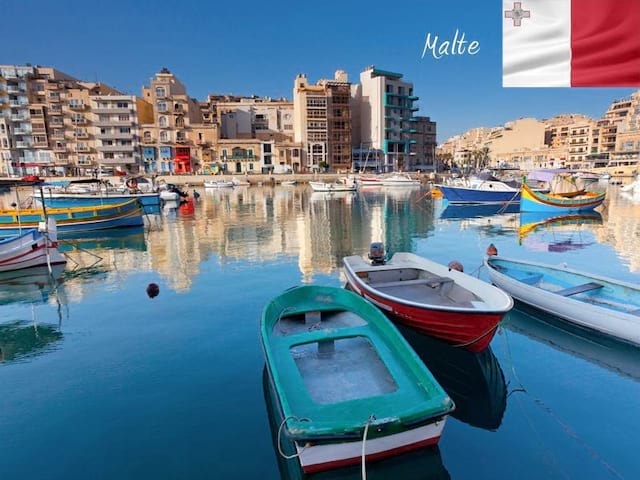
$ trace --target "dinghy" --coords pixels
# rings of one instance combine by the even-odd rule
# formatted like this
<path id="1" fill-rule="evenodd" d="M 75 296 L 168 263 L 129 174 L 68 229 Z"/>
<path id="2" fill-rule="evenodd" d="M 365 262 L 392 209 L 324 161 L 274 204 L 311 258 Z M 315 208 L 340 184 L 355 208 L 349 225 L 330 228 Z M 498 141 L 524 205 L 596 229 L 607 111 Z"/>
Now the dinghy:
<path id="1" fill-rule="evenodd" d="M 411 253 L 395 253 L 389 261 L 384 260 L 384 247 L 378 243 L 373 243 L 369 256 L 371 262 L 366 261 L 360 256 L 350 256 L 343 259 L 348 285 L 350 289 L 374 303 L 395 321 L 413 328 L 421 332 L 476 352 L 484 350 L 490 343 L 502 318 L 513 307 L 513 301 L 506 293 L 484 281 L 456 270 Z"/>
<path id="2" fill-rule="evenodd" d="M 282 435 L 294 443 L 297 457 L 304 472 L 311 473 L 387 457 L 438 443 L 448 414 L 454 410 L 454 404 L 391 322 L 373 305 L 348 290 L 333 287 L 303 286 L 289 290 L 272 300 L 264 309 L 260 326 L 261 338 L 270 383 L 275 394 L 279 419 L 278 450 Z"/>
<path id="3" fill-rule="evenodd" d="M 640 286 L 601 276 L 571 269 L 563 265 L 552 265 L 500 257 L 495 254 L 486 256 L 484 262 L 492 282 L 507 292 L 519 301 L 572 323 L 577 326 L 605 334 L 635 345 L 640 345 Z"/>

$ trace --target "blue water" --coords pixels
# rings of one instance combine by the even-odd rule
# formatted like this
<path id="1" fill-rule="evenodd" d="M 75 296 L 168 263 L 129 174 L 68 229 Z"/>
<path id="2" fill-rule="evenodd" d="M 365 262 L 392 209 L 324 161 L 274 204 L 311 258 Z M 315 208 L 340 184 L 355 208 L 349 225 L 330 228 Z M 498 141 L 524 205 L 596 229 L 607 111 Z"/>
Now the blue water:
<path id="1" fill-rule="evenodd" d="M 370 242 L 383 240 L 390 252 L 411 251 L 443 263 L 458 259 L 468 272 L 487 278 L 480 266 L 487 245 L 493 243 L 503 255 L 562 264 L 637 283 L 640 279 L 640 207 L 612 187 L 603 215 L 577 223 L 557 221 L 521 236 L 519 213 L 451 211 L 440 202 L 426 199 L 421 191 L 373 190 L 350 194 L 317 195 L 304 187 L 254 187 L 201 193 L 200 201 L 147 218 L 148 228 L 66 241 L 62 248 L 71 259 L 54 287 L 43 275 L 16 281 L 0 280 L 0 479 L 218 478 L 223 479 L 275 479 L 297 475 L 294 462 L 279 461 L 273 440 L 274 418 L 269 416 L 263 381 L 264 361 L 258 337 L 258 323 L 263 306 L 283 289 L 303 283 L 342 286 L 341 257 L 366 253 Z M 569 328 L 552 318 L 515 310 L 508 315 L 488 350 L 477 356 L 407 332 L 410 341 L 459 406 L 447 424 L 438 448 L 367 466 L 368 478 L 538 479 L 543 478 L 635 479 L 640 477 L 637 443 L 640 436 L 640 350 Z M 358 468 L 324 476 L 328 478 L 359 478 Z M 144 291 L 150 282 L 159 284 L 160 294 L 151 300 Z"/>

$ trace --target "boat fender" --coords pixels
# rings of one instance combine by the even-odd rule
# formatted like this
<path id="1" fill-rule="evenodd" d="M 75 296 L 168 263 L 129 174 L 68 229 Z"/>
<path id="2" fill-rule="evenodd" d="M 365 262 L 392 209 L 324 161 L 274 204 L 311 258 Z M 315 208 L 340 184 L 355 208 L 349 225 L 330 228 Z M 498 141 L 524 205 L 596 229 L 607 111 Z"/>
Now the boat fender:
<path id="1" fill-rule="evenodd" d="M 138 183 L 136 179 L 134 178 L 130 178 L 132 179 L 127 180 L 126 184 L 128 188 L 133 189 L 137 189 L 138 185 Z"/>
<path id="2" fill-rule="evenodd" d="M 452 260 L 448 265 L 449 271 L 454 270 L 461 272 L 464 272 L 464 268 L 460 261 L 454 260 Z"/>
<path id="3" fill-rule="evenodd" d="M 497 249 L 493 243 L 492 243 L 487 247 L 486 254 L 492 256 L 498 255 L 498 253 Z"/>

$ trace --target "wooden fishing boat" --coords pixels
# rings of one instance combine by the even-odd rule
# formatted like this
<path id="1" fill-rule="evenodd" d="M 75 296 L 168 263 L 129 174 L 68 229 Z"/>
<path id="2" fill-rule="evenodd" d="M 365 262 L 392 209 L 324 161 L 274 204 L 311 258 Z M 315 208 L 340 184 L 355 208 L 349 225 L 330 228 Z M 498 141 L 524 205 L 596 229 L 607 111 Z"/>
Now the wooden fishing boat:
<path id="1" fill-rule="evenodd" d="M 606 192 L 598 193 L 586 191 L 576 195 L 545 193 L 534 190 L 525 183 L 523 183 L 522 188 L 520 206 L 520 212 L 527 212 L 553 211 L 558 212 L 571 212 L 592 210 L 601 205 L 604 201 L 606 196 Z"/>
<path id="2" fill-rule="evenodd" d="M 0 272 L 5 272 L 26 269 L 34 267 L 50 265 L 62 264 L 66 263 L 66 258 L 57 251 L 57 244 L 55 232 L 51 232 L 53 237 L 48 237 L 36 229 L 24 229 L 21 234 L 0 241 Z"/>
<path id="3" fill-rule="evenodd" d="M 597 331 L 635 345 L 640 345 L 640 286 L 618 280 L 578 271 L 559 265 L 552 265 L 500 257 L 496 255 L 487 255 L 484 262 L 492 282 L 513 296 L 516 300 L 563 319 L 583 328 Z"/>
<path id="4" fill-rule="evenodd" d="M 46 209 L 46 215 L 56 220 L 58 235 L 122 227 L 140 226 L 144 224 L 142 215 L 143 211 L 136 198 L 120 204 L 66 208 L 54 208 Z M 41 209 L 12 209 L 8 210 L 0 210 L 0 237 L 6 237 L 18 235 L 21 230 L 27 228 L 37 228 L 40 222 L 45 222 L 45 212 Z"/>
<path id="5" fill-rule="evenodd" d="M 264 309 L 261 321 L 261 338 L 269 379 L 275 393 L 279 419 L 278 438 L 285 436 L 295 444 L 296 455 L 305 474 L 383 458 L 437 443 L 442 433 L 447 416 L 455 408 L 453 403 L 397 330 L 378 309 L 353 293 L 339 287 L 303 286 L 289 290 L 272 300 Z"/>
<path id="6" fill-rule="evenodd" d="M 41 195 L 37 193 L 31 196 L 39 204 L 43 204 L 47 207 L 52 208 L 64 208 L 84 206 L 110 205 L 123 203 L 133 199 L 137 199 L 147 213 L 155 213 L 160 207 L 160 193 L 139 193 L 131 194 L 109 191 L 93 193 L 58 193 L 52 190 L 47 190 Z"/>
<path id="7" fill-rule="evenodd" d="M 360 256 L 344 257 L 343 262 L 349 288 L 375 304 L 395 321 L 427 334 L 475 352 L 483 351 L 490 343 L 502 318 L 513 307 L 513 301 L 506 293 L 479 279 L 411 253 L 396 253 L 386 262 L 375 251 L 375 243 L 369 257 L 373 262 L 367 262 Z"/>

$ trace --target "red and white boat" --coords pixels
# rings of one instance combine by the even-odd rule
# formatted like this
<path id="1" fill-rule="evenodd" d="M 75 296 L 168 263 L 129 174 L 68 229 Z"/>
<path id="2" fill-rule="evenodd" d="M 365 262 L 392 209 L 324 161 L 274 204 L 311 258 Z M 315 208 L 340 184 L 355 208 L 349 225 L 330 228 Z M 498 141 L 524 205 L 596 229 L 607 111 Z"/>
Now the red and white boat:
<path id="1" fill-rule="evenodd" d="M 368 262 L 360 256 L 344 257 L 343 262 L 349 288 L 375 304 L 393 320 L 426 334 L 446 341 L 474 352 L 480 352 L 489 345 L 503 316 L 513 307 L 513 300 L 508 294 L 488 283 L 448 266 L 442 265 L 411 253 L 395 253 L 389 261 L 384 261 L 384 248 L 379 244 L 373 244 L 369 257 L 372 261 Z"/>
<path id="2" fill-rule="evenodd" d="M 49 236 L 46 236 L 36 229 L 26 229 L 19 235 L 0 240 L 0 272 L 5 272 L 25 269 L 33 267 L 51 265 L 62 264 L 66 263 L 66 258 L 57 250 L 57 239 L 55 229 L 55 222 L 51 217 L 50 222 Z"/>

